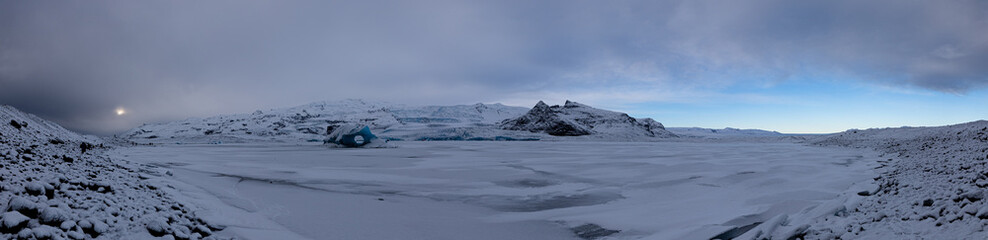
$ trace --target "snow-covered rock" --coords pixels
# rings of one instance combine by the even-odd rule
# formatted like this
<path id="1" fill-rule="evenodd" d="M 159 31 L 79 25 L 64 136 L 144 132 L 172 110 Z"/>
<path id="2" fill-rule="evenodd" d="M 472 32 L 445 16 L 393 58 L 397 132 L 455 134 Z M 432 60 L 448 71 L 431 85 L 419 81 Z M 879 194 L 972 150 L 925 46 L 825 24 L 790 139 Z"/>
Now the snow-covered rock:
<path id="1" fill-rule="evenodd" d="M 18 232 L 21 228 L 25 227 L 30 219 L 19 212 L 13 211 L 11 212 L 6 212 L 0 215 L 0 231 L 9 233 L 12 232 Z"/>
<path id="2" fill-rule="evenodd" d="M 29 182 L 24 185 L 24 187 L 27 193 L 36 196 L 45 195 L 45 186 L 39 183 L 35 182 Z"/>
<path id="3" fill-rule="evenodd" d="M 42 210 L 41 209 L 38 219 L 41 223 L 50 225 L 55 226 L 61 226 L 62 223 L 70 219 L 70 216 L 60 209 L 55 207 L 48 207 Z"/>
<path id="4" fill-rule="evenodd" d="M 630 137 L 675 137 L 676 135 L 666 130 L 662 124 L 649 118 L 643 119 L 636 119 L 626 114 L 594 108 L 589 106 L 567 100 L 563 106 L 556 105 L 550 106 L 540 101 L 524 115 L 517 118 L 505 120 L 499 123 L 500 128 L 507 130 L 526 131 L 540 133 L 544 133 L 555 136 L 605 135 L 619 137 L 625 136 Z"/>

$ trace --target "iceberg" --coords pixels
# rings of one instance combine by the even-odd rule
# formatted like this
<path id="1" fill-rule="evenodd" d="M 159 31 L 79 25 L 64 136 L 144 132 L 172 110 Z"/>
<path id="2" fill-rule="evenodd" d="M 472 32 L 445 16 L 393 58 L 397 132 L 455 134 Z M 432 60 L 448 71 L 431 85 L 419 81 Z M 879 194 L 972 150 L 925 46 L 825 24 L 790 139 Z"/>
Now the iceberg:
<path id="1" fill-rule="evenodd" d="M 380 147 L 387 143 L 387 140 L 379 138 L 371 132 L 368 126 L 359 124 L 343 124 L 341 125 L 332 125 L 327 127 L 328 138 L 323 142 L 329 144 L 334 144 L 345 147 Z"/>

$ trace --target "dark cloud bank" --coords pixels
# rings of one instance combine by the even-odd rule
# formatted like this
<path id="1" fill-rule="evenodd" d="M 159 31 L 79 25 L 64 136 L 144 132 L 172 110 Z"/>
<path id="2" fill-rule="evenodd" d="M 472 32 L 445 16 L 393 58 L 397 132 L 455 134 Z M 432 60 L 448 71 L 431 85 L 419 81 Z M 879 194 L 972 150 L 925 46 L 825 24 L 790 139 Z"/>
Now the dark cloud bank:
<path id="1" fill-rule="evenodd" d="M 894 86 L 902 85 L 958 94 L 987 86 L 988 77 L 988 4 L 984 1 L 784 1 L 675 1 L 113 1 L 5 1 L 0 4 L 0 101 L 57 121 L 75 130 L 108 135 L 147 122 L 290 105 L 325 99 L 370 98 L 411 103 L 466 103 L 503 100 L 507 94 L 625 89 L 635 88 L 712 89 L 823 74 Z M 114 107 L 127 107 L 132 114 L 119 117 L 113 115 Z"/>

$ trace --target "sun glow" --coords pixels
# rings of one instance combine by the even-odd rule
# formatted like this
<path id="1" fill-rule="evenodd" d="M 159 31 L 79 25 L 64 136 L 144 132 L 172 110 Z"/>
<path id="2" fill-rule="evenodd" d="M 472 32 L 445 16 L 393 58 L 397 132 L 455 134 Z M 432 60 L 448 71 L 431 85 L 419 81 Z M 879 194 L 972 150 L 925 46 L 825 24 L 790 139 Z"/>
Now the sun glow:
<path id="1" fill-rule="evenodd" d="M 119 107 L 114 111 L 116 111 L 116 115 L 121 116 L 119 115 L 123 115 L 127 113 L 125 109 L 121 107 Z"/>

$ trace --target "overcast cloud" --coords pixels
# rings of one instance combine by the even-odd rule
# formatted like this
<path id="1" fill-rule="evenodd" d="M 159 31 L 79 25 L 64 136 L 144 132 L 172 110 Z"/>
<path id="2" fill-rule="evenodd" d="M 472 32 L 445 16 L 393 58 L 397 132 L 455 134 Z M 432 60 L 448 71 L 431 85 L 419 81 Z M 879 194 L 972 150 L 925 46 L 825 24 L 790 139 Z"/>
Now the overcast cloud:
<path id="1" fill-rule="evenodd" d="M 736 85 L 765 85 L 809 75 L 838 77 L 878 85 L 960 94 L 988 86 L 988 1 L 907 1 L 897 0 L 853 1 L 849 0 L 649 1 L 75 1 L 5 1 L 0 4 L 0 101 L 88 133 L 113 134 L 143 123 L 236 112 L 346 98 L 366 98 L 417 104 L 460 104 L 498 101 L 521 104 L 548 95 L 630 93 L 623 101 L 670 101 L 691 97 L 683 93 L 700 93 L 697 98 Z M 126 107 L 132 113 L 120 118 L 113 114 L 114 107 Z"/>

